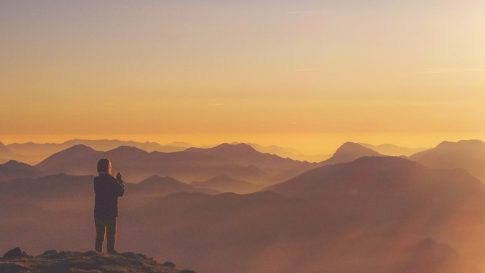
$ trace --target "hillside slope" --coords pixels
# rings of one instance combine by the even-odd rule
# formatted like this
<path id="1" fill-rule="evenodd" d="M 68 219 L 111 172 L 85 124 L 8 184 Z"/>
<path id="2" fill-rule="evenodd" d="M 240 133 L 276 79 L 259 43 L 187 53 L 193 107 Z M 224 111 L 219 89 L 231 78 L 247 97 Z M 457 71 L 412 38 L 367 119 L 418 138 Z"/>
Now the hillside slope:
<path id="1" fill-rule="evenodd" d="M 11 160 L 5 163 L 0 164 L 0 182 L 14 179 L 25 178 L 31 178 L 40 176 L 42 173 L 41 171 L 34 167 L 24 163 Z"/>
<path id="2" fill-rule="evenodd" d="M 485 142 L 478 140 L 460 140 L 462 141 L 454 142 L 444 141 L 434 148 L 421 152 L 415 154 L 410 157 L 410 159 L 432 168 L 451 169 L 461 168 L 468 171 L 485 182 Z"/>

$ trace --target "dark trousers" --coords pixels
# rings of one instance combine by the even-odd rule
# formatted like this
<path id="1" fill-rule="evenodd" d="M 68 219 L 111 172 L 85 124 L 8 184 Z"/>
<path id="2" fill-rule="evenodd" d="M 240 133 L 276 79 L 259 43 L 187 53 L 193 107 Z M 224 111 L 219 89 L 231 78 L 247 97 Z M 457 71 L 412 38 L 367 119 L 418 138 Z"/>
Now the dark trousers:
<path id="1" fill-rule="evenodd" d="M 106 233 L 107 241 L 107 252 L 114 252 L 115 250 L 116 233 L 117 225 L 116 220 L 118 219 L 115 217 L 106 219 L 95 218 L 96 235 L 95 248 L 97 252 L 102 252 L 104 238 Z"/>

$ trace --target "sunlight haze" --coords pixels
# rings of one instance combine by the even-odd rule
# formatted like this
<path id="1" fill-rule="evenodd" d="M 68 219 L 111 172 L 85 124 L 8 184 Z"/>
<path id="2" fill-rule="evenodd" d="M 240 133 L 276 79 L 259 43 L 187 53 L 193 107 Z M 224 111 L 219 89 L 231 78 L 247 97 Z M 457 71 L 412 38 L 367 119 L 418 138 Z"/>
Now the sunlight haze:
<path id="1" fill-rule="evenodd" d="M 43 142 L 62 141 L 72 137 L 117 138 L 165 142 L 184 141 L 205 145 L 233 141 L 247 141 L 294 147 L 313 154 L 328 153 L 347 140 L 420 146 L 432 146 L 445 139 L 484 138 L 485 126 L 481 119 L 485 114 L 485 21 L 483 1 L 337 1 L 211 1 L 1 1 L 0 6 L 0 57 L 2 61 L 0 65 L 0 140 L 7 143 L 30 140 Z"/>

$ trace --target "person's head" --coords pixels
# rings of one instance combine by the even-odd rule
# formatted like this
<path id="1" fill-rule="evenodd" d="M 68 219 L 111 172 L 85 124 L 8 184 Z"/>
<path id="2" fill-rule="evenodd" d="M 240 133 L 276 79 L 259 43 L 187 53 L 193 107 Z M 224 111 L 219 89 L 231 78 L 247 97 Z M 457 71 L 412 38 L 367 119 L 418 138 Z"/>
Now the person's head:
<path id="1" fill-rule="evenodd" d="M 106 174 L 111 175 L 112 171 L 112 165 L 110 161 L 108 159 L 104 158 L 102 159 L 100 159 L 97 164 L 97 170 L 99 174 Z"/>

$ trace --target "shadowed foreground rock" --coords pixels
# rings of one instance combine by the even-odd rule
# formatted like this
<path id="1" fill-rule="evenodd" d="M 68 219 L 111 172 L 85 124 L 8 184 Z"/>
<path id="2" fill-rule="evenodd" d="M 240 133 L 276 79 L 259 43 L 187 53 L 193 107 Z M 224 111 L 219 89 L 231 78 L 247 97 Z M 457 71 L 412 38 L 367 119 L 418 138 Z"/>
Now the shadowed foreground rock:
<path id="1" fill-rule="evenodd" d="M 93 251 L 85 252 L 77 252 L 49 250 L 38 256 L 29 256 L 18 248 L 7 252 L 3 258 L 0 258 L 0 273 L 126 273 L 195 273 L 194 271 L 188 270 L 177 270 L 175 265 L 171 262 L 167 262 L 160 264 L 151 258 L 149 258 L 142 254 L 137 254 L 129 252 L 116 255 L 99 254 Z"/>

